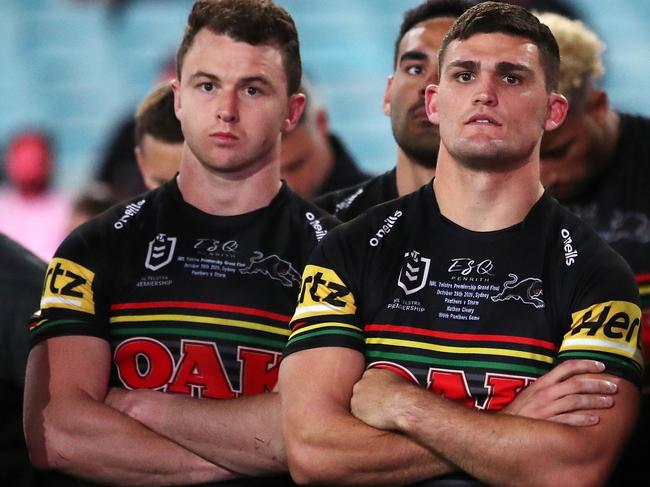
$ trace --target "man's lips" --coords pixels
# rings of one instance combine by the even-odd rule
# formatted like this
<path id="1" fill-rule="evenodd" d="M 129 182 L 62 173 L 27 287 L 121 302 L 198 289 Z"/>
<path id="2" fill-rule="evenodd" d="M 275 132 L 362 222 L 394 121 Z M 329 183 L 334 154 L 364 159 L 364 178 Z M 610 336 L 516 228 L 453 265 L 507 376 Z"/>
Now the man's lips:
<path id="1" fill-rule="evenodd" d="M 466 124 L 490 125 L 501 126 L 502 124 L 496 120 L 496 119 L 489 115 L 483 114 L 475 114 L 468 119 L 465 123 Z"/>
<path id="2" fill-rule="evenodd" d="M 236 140 L 240 139 L 237 136 L 230 132 L 217 131 L 210 134 L 210 137 L 220 142 L 225 142 L 225 143 L 238 141 Z"/>

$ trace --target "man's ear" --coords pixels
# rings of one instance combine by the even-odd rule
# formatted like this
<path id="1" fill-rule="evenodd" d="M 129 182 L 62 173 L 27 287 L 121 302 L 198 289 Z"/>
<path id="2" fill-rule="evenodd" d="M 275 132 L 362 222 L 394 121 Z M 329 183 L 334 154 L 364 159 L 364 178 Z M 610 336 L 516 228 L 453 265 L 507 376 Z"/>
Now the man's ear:
<path id="1" fill-rule="evenodd" d="M 327 111 L 322 107 L 316 109 L 315 118 L 316 127 L 317 127 L 319 131 L 324 137 L 328 136 L 330 131 L 329 126 L 329 117 Z"/>
<path id="2" fill-rule="evenodd" d="M 552 131 L 562 125 L 568 113 L 568 101 L 564 96 L 554 92 L 550 92 L 545 122 L 543 127 L 545 131 Z"/>
<path id="3" fill-rule="evenodd" d="M 606 119 L 609 111 L 609 103 L 607 94 L 605 91 L 598 89 L 594 89 L 589 94 L 589 98 L 587 102 L 586 110 L 591 117 L 598 123 L 602 125 Z"/>
<path id="4" fill-rule="evenodd" d="M 391 92 L 392 86 L 394 79 L 394 74 L 387 77 L 387 82 L 384 95 L 382 102 L 382 110 L 385 115 L 390 117 L 391 111 Z"/>
<path id="5" fill-rule="evenodd" d="M 181 107 L 180 86 L 180 80 L 174 79 L 171 85 L 174 97 L 174 110 L 176 118 L 180 120 Z"/>
<path id="6" fill-rule="evenodd" d="M 439 117 L 437 109 L 437 98 L 439 89 L 438 85 L 428 84 L 425 90 L 425 108 L 427 117 L 431 123 L 435 125 L 439 125 Z"/>
<path id="7" fill-rule="evenodd" d="M 289 97 L 287 116 L 282 124 L 281 131 L 282 134 L 286 134 L 294 129 L 298 123 L 305 107 L 306 98 L 304 94 L 300 93 L 295 93 Z"/>

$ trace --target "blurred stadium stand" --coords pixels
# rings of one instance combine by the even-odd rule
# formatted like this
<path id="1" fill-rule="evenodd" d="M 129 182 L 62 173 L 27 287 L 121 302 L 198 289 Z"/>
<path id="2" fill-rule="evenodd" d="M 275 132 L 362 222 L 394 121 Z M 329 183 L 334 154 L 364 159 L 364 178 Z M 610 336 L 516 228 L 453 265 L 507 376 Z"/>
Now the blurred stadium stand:
<path id="1" fill-rule="evenodd" d="M 118 121 L 130 113 L 155 80 L 161 63 L 177 47 L 192 0 L 142 0 L 122 1 L 122 8 L 111 7 L 106 0 L 0 0 L 0 93 L 0 147 L 5 145 L 12 133 L 26 126 L 38 126 L 54 132 L 58 144 L 58 187 L 74 192 L 94 176 L 101 153 Z M 329 108 L 333 129 L 342 136 L 362 166 L 370 172 L 379 173 L 394 164 L 394 145 L 388 120 L 380 110 L 386 76 L 391 72 L 393 42 L 404 10 L 417 4 L 420 0 L 278 0 L 294 15 L 301 38 L 304 68 L 314 81 Z M 581 12 L 581 16 L 607 43 L 605 84 L 615 106 L 623 110 L 650 115 L 650 99 L 645 95 L 650 87 L 650 2 L 646 0 L 567 0 Z"/>

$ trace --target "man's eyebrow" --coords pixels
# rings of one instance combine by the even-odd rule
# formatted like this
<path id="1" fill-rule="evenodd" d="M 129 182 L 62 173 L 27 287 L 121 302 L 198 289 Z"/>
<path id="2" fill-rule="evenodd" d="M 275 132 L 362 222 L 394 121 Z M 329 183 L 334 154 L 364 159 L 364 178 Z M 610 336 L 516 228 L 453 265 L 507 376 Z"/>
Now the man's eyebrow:
<path id="1" fill-rule="evenodd" d="M 261 75 L 255 75 L 242 78 L 238 81 L 238 85 L 248 84 L 258 82 L 268 86 L 272 85 L 271 81 L 265 76 Z M 191 75 L 190 78 L 192 80 L 199 78 L 206 78 L 212 81 L 220 81 L 220 78 L 218 76 L 211 73 L 199 70 Z"/>
<path id="2" fill-rule="evenodd" d="M 404 53 L 400 56 L 399 60 L 399 64 L 400 64 L 406 61 L 424 61 L 428 60 L 429 56 L 425 53 L 421 51 L 416 50 L 412 50 Z"/>
<path id="3" fill-rule="evenodd" d="M 476 61 L 468 60 L 457 60 L 451 62 L 447 65 L 446 70 L 457 68 L 461 68 L 470 71 L 476 71 L 480 67 L 480 63 Z"/>
<path id="4" fill-rule="evenodd" d="M 504 74 L 514 72 L 518 72 L 531 73 L 533 72 L 531 68 L 525 65 L 517 63 L 503 62 L 499 62 L 496 66 L 496 72 L 499 74 Z"/>
<path id="5" fill-rule="evenodd" d="M 261 75 L 254 75 L 256 76 L 251 76 L 245 77 L 239 80 L 237 84 L 247 84 L 257 82 L 268 86 L 272 86 L 272 84 L 270 80 L 265 76 Z"/>
<path id="6" fill-rule="evenodd" d="M 218 76 L 215 75 L 204 71 L 199 70 L 199 71 L 194 72 L 190 77 L 191 81 L 197 78 L 207 78 L 214 81 L 219 80 Z"/>

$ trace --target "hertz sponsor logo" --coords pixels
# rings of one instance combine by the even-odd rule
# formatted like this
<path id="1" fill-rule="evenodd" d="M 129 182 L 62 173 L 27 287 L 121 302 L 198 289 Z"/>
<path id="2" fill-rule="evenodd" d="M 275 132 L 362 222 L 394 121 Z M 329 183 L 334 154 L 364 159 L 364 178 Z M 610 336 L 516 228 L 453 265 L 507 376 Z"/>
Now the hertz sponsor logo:
<path id="1" fill-rule="evenodd" d="M 636 304 L 624 301 L 610 301 L 599 303 L 572 314 L 572 322 L 571 329 L 565 336 L 560 351 L 571 350 L 575 349 L 604 351 L 629 358 L 636 358 L 638 351 L 638 345 L 640 334 L 641 310 Z"/>
<path id="2" fill-rule="evenodd" d="M 294 315 L 294 319 L 324 314 L 353 314 L 356 310 L 353 296 L 347 287 L 333 270 L 319 266 L 307 265 L 304 270 L 301 290 L 299 295 L 298 306 Z"/>
<path id="3" fill-rule="evenodd" d="M 369 242 L 372 247 L 375 247 L 379 245 L 381 239 L 390 232 L 397 221 L 403 214 L 400 210 L 396 210 L 394 214 L 384 219 L 384 221 L 381 227 L 372 238 L 370 238 Z"/>
<path id="4" fill-rule="evenodd" d="M 131 203 L 127 205 L 122 216 L 121 216 L 119 220 L 114 223 L 114 228 L 118 230 L 122 229 L 129 219 L 133 217 L 138 214 L 144 204 L 147 201 L 143 199 L 135 203 Z"/>
<path id="5" fill-rule="evenodd" d="M 568 268 L 574 263 L 578 255 L 578 251 L 574 247 L 575 244 L 573 242 L 569 231 L 565 228 L 561 229 L 561 234 L 563 241 L 563 248 L 565 255 L 565 263 Z"/>
<path id="6" fill-rule="evenodd" d="M 42 309 L 51 308 L 62 308 L 91 313 L 95 312 L 94 299 L 92 288 L 95 275 L 92 271 L 72 261 L 61 258 L 54 258 L 49 265 L 46 275 L 43 293 L 40 304 Z"/>

